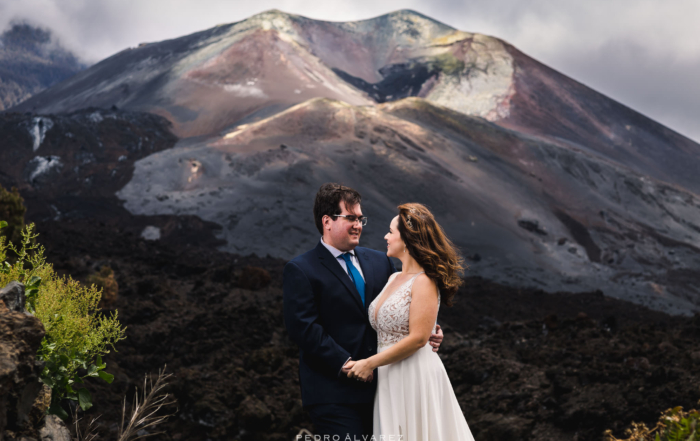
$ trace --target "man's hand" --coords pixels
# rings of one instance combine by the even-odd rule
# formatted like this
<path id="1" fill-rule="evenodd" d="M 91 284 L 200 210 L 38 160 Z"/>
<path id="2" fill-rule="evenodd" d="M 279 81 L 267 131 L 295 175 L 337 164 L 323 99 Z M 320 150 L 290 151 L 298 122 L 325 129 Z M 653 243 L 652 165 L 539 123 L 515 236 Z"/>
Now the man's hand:
<path id="1" fill-rule="evenodd" d="M 348 362 L 343 366 L 341 370 L 344 375 L 348 375 L 353 368 L 356 363 L 356 361 L 352 360 L 348 360 Z M 369 378 L 366 380 L 370 382 L 373 380 L 373 374 L 370 374 Z"/>
<path id="2" fill-rule="evenodd" d="M 341 370 L 343 374 L 347 375 L 350 371 L 356 362 L 357 361 L 352 360 L 348 360 Z"/>
<path id="3" fill-rule="evenodd" d="M 370 363 L 367 359 L 363 359 L 356 362 L 348 374 L 348 378 L 353 378 L 364 382 L 368 382 L 372 381 L 373 377 L 373 368 Z"/>
<path id="4" fill-rule="evenodd" d="M 430 344 L 433 348 L 433 352 L 437 352 L 443 340 L 444 336 L 441 328 L 440 325 L 436 325 L 436 333 L 432 334 L 429 340 Z"/>

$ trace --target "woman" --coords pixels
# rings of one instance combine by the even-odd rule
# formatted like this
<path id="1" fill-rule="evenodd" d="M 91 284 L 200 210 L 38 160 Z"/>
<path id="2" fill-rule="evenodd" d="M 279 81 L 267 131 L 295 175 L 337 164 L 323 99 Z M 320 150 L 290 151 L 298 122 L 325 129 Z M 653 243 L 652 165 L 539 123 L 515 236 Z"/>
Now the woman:
<path id="1" fill-rule="evenodd" d="M 378 385 L 374 403 L 374 435 L 376 439 L 400 439 L 404 441 L 472 441 L 473 437 L 457 401 L 441 360 L 427 342 L 435 326 L 441 295 L 448 307 L 461 282 L 462 259 L 428 209 L 420 204 L 412 203 L 399 206 L 399 215 L 394 218 L 386 235 L 388 256 L 402 260 L 402 271 L 392 275 L 383 290 L 370 305 L 368 311 L 371 324 L 378 334 L 378 350 L 375 356 L 355 362 L 348 376 L 363 381 L 368 379 L 378 367 Z"/>

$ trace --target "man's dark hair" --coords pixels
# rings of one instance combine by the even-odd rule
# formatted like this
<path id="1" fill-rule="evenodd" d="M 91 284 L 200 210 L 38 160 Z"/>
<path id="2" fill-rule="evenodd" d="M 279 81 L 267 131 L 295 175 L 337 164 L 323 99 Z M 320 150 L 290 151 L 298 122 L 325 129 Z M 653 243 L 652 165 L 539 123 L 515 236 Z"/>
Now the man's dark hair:
<path id="1" fill-rule="evenodd" d="M 323 235 L 323 224 L 322 220 L 325 215 L 331 216 L 341 214 L 340 203 L 342 201 L 347 209 L 361 202 L 361 197 L 360 193 L 353 189 L 336 183 L 325 183 L 320 188 L 316 195 L 313 211 L 316 225 L 320 234 Z"/>

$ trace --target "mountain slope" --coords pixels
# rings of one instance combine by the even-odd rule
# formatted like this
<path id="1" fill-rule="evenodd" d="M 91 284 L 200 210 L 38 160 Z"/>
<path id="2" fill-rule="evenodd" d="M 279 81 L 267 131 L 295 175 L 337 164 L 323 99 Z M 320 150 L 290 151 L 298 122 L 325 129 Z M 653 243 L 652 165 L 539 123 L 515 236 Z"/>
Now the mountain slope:
<path id="1" fill-rule="evenodd" d="M 27 24 L 17 23 L 0 35 L 0 111 L 7 109 L 25 100 L 35 94 L 69 77 L 86 68 L 84 64 L 78 60 L 76 56 L 59 45 L 48 30 L 33 27 Z"/>
<path id="2" fill-rule="evenodd" d="M 555 71 L 525 55 L 510 45 L 505 46 L 514 59 L 514 92 L 510 100 L 510 111 L 508 116 L 498 121 L 499 125 L 525 133 L 537 135 L 550 141 L 587 151 L 618 162 L 639 172 L 690 189 L 696 194 L 700 193 L 700 180 L 697 173 L 700 156 L 700 145 L 633 110 Z"/>
<path id="3" fill-rule="evenodd" d="M 413 201 L 427 203 L 470 260 L 470 273 L 516 286 L 534 286 L 549 290 L 576 291 L 602 289 L 608 294 L 670 312 L 689 314 L 700 309 L 697 268 L 700 261 L 700 180 L 696 179 L 700 146 L 636 112 L 539 63 L 497 38 L 460 31 L 412 11 L 400 11 L 360 22 L 330 23 L 269 10 L 245 20 L 176 39 L 125 50 L 15 107 L 17 111 L 68 112 L 87 106 L 112 107 L 156 113 L 171 121 L 179 143 L 135 161 L 133 177 L 115 192 L 130 212 L 141 215 L 197 216 L 222 228 L 217 233 L 224 251 L 289 258 L 313 246 L 319 238 L 310 218 L 312 196 L 322 182 L 339 181 L 357 188 L 363 195 L 363 210 L 371 219 L 364 232 L 363 244 L 383 250 L 382 236 L 399 203 Z M 49 145 L 36 155 L 72 156 L 79 150 L 53 153 Z M 50 137 L 52 128 L 35 124 L 25 129 Z"/>
<path id="4" fill-rule="evenodd" d="M 405 10 L 368 20 L 345 23 L 322 22 L 271 10 L 241 21 L 180 38 L 122 51 L 70 80 L 19 105 L 16 110 L 43 113 L 68 112 L 91 106 L 107 108 L 111 106 L 160 114 L 173 121 L 176 134 L 183 137 L 211 135 L 239 123 L 264 117 L 314 97 L 331 98 L 355 105 L 382 103 L 414 95 L 468 115 L 482 117 L 506 127 L 576 149 L 582 149 L 622 163 L 641 173 L 700 192 L 700 180 L 696 179 L 695 158 L 700 157 L 700 145 L 524 55 L 509 44 L 492 37 L 459 31 L 415 12 Z"/>
<path id="5" fill-rule="evenodd" d="M 342 181 L 363 193 L 363 211 L 371 218 L 364 230 L 362 243 L 380 250 L 384 245 L 382 238 L 398 204 L 409 201 L 427 202 L 456 244 L 472 259 L 470 273 L 518 285 L 570 291 L 602 289 L 608 294 L 677 313 L 692 310 L 699 304 L 700 292 L 686 282 L 699 262 L 700 224 L 700 197 L 644 176 L 582 151 L 573 151 L 504 129 L 482 119 L 469 117 L 415 97 L 376 107 L 359 107 L 324 99 L 313 99 L 258 122 L 239 126 L 220 138 L 181 144 L 136 162 L 133 180 L 116 194 L 134 214 L 196 215 L 223 226 L 219 237 L 227 242 L 224 249 L 241 254 L 273 255 L 288 259 L 312 247 L 319 237 L 309 217 L 313 201 L 309 196 L 325 181 Z M 684 274 L 683 282 L 673 276 Z"/>
<path id="6" fill-rule="evenodd" d="M 508 95 L 512 73 L 510 58 L 501 42 L 494 38 L 462 32 L 411 11 L 401 11 L 374 19 L 351 23 L 320 22 L 275 11 L 269 11 L 230 25 L 225 25 L 185 37 L 126 50 L 99 63 L 71 81 L 44 93 L 21 105 L 15 110 L 48 113 L 72 111 L 85 107 L 117 107 L 162 114 L 173 120 L 177 135 L 189 137 L 211 134 L 256 113 L 266 115 L 314 97 L 337 99 L 353 104 L 369 104 L 414 95 L 426 96 L 430 100 L 443 105 L 453 103 L 456 110 L 479 116 L 497 115 L 502 99 Z M 407 89 L 400 84 L 409 81 L 415 86 Z M 379 95 L 373 92 L 378 81 Z"/>

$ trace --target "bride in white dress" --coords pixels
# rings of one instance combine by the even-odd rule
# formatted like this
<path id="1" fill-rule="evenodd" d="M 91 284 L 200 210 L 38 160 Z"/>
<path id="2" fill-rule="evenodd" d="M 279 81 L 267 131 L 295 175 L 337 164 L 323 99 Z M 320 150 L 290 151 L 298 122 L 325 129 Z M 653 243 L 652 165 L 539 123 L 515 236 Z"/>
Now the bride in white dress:
<path id="1" fill-rule="evenodd" d="M 391 276 L 383 290 L 370 305 L 368 310 L 370 322 L 378 336 L 378 350 L 376 355 L 355 363 L 347 376 L 363 381 L 370 379 L 374 369 L 378 369 L 378 384 L 374 404 L 374 439 L 386 441 L 473 441 L 473 437 L 461 410 L 441 360 L 427 341 L 434 330 L 442 293 L 445 303 L 449 306 L 461 282 L 462 260 L 426 206 L 411 203 L 399 206 L 399 215 L 392 220 L 389 233 L 385 236 L 388 245 L 387 256 L 400 258 L 403 270 Z"/>

